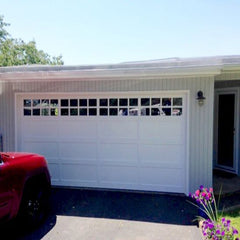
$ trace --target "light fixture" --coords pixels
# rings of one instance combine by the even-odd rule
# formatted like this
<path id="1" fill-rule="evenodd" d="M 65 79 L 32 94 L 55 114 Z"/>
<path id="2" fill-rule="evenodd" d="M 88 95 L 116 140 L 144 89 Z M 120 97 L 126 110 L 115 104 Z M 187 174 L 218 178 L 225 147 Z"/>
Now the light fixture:
<path id="1" fill-rule="evenodd" d="M 196 99 L 198 102 L 199 106 L 202 106 L 204 104 L 204 100 L 206 99 L 204 96 L 202 91 L 200 89 L 197 93 L 197 98 Z"/>

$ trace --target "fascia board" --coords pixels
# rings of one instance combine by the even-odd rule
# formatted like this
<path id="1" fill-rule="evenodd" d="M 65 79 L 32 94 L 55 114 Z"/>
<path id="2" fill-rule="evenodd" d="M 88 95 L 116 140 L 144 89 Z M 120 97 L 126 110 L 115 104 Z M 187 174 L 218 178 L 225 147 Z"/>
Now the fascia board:
<path id="1" fill-rule="evenodd" d="M 42 80 L 40 81 L 59 80 L 61 81 L 66 79 L 71 80 L 82 80 L 113 79 L 118 79 L 141 78 L 160 78 L 179 77 L 208 76 L 213 76 L 217 75 L 221 73 L 221 68 L 217 66 L 209 66 L 207 67 L 196 67 L 186 68 L 182 67 L 166 68 L 146 68 L 128 69 L 130 68 L 122 69 L 108 69 L 86 70 L 80 70 L 58 71 L 40 71 L 32 72 L 28 71 L 24 72 L 16 72 L 0 73 L 0 81 L 12 81 L 16 82 L 29 81 Z"/>

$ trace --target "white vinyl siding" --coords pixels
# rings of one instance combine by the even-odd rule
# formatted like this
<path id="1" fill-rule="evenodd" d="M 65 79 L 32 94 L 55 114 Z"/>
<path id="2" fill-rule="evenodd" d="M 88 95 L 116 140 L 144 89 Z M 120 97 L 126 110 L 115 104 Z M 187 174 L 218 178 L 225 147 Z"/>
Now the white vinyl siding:
<path id="1" fill-rule="evenodd" d="M 117 92 L 144 91 L 189 90 L 189 136 L 189 190 L 192 191 L 198 187 L 201 183 L 207 186 L 212 186 L 212 155 L 213 107 L 214 77 L 190 77 L 186 78 L 152 79 L 130 79 L 122 77 L 122 79 L 104 80 L 91 80 L 85 81 L 81 80 L 71 81 L 67 80 L 63 81 L 40 82 L 31 82 L 1 83 L 0 108 L 0 129 L 3 135 L 4 151 L 11 151 L 15 150 L 15 137 L 14 120 L 15 122 L 14 97 L 14 93 L 30 93 L 39 92 L 44 93 L 46 92 L 51 93 L 58 92 L 62 93 L 83 92 Z M 199 89 L 203 91 L 206 98 L 205 104 L 200 108 L 196 100 L 196 94 Z"/>

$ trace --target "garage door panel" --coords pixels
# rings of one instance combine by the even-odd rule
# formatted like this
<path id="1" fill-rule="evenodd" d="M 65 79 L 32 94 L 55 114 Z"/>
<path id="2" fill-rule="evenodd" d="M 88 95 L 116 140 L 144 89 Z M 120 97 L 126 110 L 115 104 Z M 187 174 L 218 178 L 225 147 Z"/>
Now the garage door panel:
<path id="1" fill-rule="evenodd" d="M 58 151 L 58 144 L 55 142 L 36 141 L 34 141 L 29 139 L 28 141 L 24 141 L 23 146 L 23 151 L 30 152 L 38 153 L 39 154 L 43 155 L 48 159 L 55 158 L 59 158 Z"/>
<path id="2" fill-rule="evenodd" d="M 108 143 L 110 144 L 100 144 L 99 147 L 99 159 L 102 160 L 106 160 L 110 162 L 116 163 L 121 162 L 133 163 L 137 164 L 138 154 L 137 155 L 138 145 L 136 144 L 126 144 L 117 143 L 119 144 L 114 144 Z"/>
<path id="3" fill-rule="evenodd" d="M 96 142 L 94 143 L 73 142 L 66 142 L 62 143 L 63 142 L 59 143 L 60 153 L 61 158 L 65 158 L 78 159 L 80 160 L 85 159 L 96 160 L 97 158 L 97 146 Z"/>
<path id="4" fill-rule="evenodd" d="M 36 119 L 30 119 L 32 120 L 27 120 L 23 122 L 22 131 L 25 137 L 31 137 L 33 136 L 44 137 L 58 136 L 58 127 L 56 122 L 54 121 L 48 121 L 46 120 L 44 121 Z"/>
<path id="5" fill-rule="evenodd" d="M 75 138 L 79 136 L 86 136 L 89 138 L 96 136 L 97 132 L 97 122 L 95 121 L 90 120 L 84 121 L 73 121 L 70 119 L 63 119 L 65 120 L 60 120 L 59 123 L 61 127 L 59 127 L 59 136 L 62 137 L 66 136 L 67 137 L 71 137 Z"/>
<path id="6" fill-rule="evenodd" d="M 156 165 L 167 167 L 171 167 L 173 166 L 178 167 L 182 166 L 185 150 L 184 152 L 184 145 L 168 144 L 170 145 L 159 145 L 157 144 L 153 145 L 145 144 L 147 145 L 142 145 L 139 149 L 140 154 L 139 155 L 140 160 L 142 164 L 154 164 L 154 166 L 158 166 Z"/>
<path id="7" fill-rule="evenodd" d="M 99 175 L 101 184 L 107 186 L 109 185 L 110 187 L 113 183 L 117 188 L 118 184 L 120 186 L 124 184 L 128 184 L 133 185 L 137 184 L 138 180 L 138 173 L 136 167 L 132 167 L 116 166 L 105 166 L 99 168 Z"/>
<path id="8" fill-rule="evenodd" d="M 178 186 L 180 187 L 184 186 L 184 178 L 182 175 L 182 171 L 178 169 L 171 169 L 163 168 L 165 169 L 157 168 L 141 168 L 140 171 L 140 178 L 141 184 L 146 185 L 152 185 L 159 186 L 159 188 L 160 190 L 162 186 L 167 186 L 170 188 L 174 186 Z"/>
<path id="9" fill-rule="evenodd" d="M 92 165 L 66 164 L 62 164 L 61 167 L 61 171 L 62 181 L 76 181 L 80 183 L 83 182 L 96 182 L 97 176 L 97 171 L 96 166 Z"/>
<path id="10" fill-rule="evenodd" d="M 99 122 L 98 134 L 100 138 L 126 138 L 124 139 L 131 138 L 137 138 L 138 134 L 138 129 L 136 120 L 128 120 L 130 119 L 124 120 L 125 119 L 119 120 L 113 119 L 112 121 L 108 121 L 104 122 L 104 121 Z"/>
<path id="11" fill-rule="evenodd" d="M 48 162 L 48 165 L 51 177 L 52 184 L 57 185 L 59 184 L 60 178 L 60 171 L 59 164 L 57 163 L 53 164 L 55 163 Z"/>
<path id="12" fill-rule="evenodd" d="M 140 121 L 139 126 L 139 135 L 140 141 L 147 142 L 145 141 L 156 142 L 162 144 L 174 143 L 178 144 L 180 143 L 184 143 L 184 137 L 183 127 L 181 123 L 175 120 L 176 121 L 170 121 L 170 120 L 166 122 L 154 120 L 152 121 Z"/>

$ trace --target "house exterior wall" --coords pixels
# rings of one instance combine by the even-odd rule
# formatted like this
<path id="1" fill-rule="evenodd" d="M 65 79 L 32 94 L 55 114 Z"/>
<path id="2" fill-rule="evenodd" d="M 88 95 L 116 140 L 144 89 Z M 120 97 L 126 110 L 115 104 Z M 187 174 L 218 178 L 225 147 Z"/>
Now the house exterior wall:
<path id="1" fill-rule="evenodd" d="M 78 92 L 103 92 L 148 91 L 189 90 L 189 100 L 188 104 L 189 108 L 189 140 L 188 144 L 189 148 L 189 187 L 190 191 L 195 190 L 201 184 L 208 186 L 212 186 L 212 167 L 213 111 L 214 87 L 214 77 L 186 77 L 188 78 L 150 79 L 125 79 L 97 80 L 81 80 L 69 81 L 71 80 L 60 81 L 56 80 L 41 82 L 6 82 L 0 83 L 0 131 L 3 136 L 3 151 L 15 151 L 15 93 L 32 92 L 47 92 L 51 93 L 60 92 L 67 92 L 71 93 Z M 196 100 L 196 95 L 198 90 L 202 90 L 206 99 L 204 106 L 199 106 Z"/>

